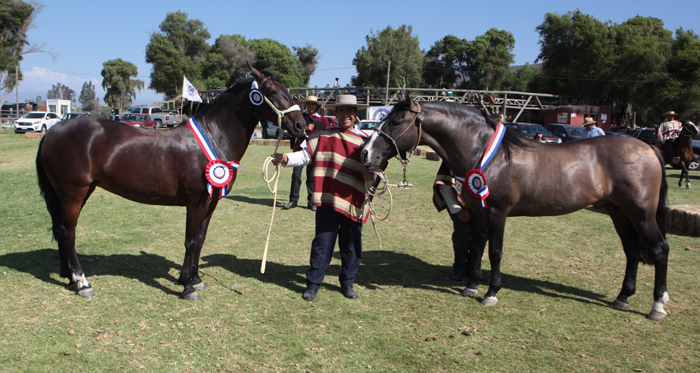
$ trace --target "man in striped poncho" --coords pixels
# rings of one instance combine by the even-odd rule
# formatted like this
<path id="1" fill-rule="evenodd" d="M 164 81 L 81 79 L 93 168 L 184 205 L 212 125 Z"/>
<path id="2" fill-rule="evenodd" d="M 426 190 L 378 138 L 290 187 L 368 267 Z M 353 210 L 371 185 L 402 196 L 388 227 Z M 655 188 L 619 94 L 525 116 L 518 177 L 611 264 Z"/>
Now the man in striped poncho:
<path id="1" fill-rule="evenodd" d="M 355 95 L 337 95 L 335 104 L 325 105 L 329 109 L 334 109 L 339 128 L 319 131 L 312 135 L 301 146 L 303 150 L 292 153 L 272 155 L 277 159 L 272 163 L 288 166 L 300 166 L 312 163 L 314 182 L 312 204 L 317 207 L 315 221 L 315 237 L 311 244 L 310 267 L 306 276 L 307 289 L 301 298 L 309 301 L 314 300 L 331 260 L 336 240 L 341 254 L 341 271 L 339 276 L 342 294 L 349 299 L 358 298 L 353 286 L 362 257 L 362 226 L 368 220 L 369 210 L 365 204 L 366 194 L 365 180 L 371 180 L 374 174 L 366 172 L 360 157 L 361 152 L 368 135 L 355 126 L 358 109 L 368 105 L 358 104 Z"/>

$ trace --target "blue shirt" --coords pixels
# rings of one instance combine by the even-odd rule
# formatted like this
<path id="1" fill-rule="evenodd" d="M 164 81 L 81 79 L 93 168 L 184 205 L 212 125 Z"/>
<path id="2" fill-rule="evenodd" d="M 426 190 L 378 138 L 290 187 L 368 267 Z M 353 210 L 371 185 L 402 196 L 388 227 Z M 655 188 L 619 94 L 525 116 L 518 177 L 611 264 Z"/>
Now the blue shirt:
<path id="1" fill-rule="evenodd" d="M 583 132 L 581 136 L 581 139 L 590 138 L 600 136 L 605 136 L 605 135 L 604 131 L 599 128 L 595 126 L 590 130 L 586 130 L 584 126 Z"/>

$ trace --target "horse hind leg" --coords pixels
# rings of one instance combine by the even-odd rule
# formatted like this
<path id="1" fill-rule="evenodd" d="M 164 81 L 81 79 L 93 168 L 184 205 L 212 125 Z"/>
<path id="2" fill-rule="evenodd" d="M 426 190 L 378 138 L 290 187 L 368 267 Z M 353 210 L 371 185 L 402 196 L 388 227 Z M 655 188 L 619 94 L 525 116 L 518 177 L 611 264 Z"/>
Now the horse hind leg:
<path id="1" fill-rule="evenodd" d="M 75 247 L 75 231 L 80 211 L 94 189 L 93 186 L 86 188 L 84 199 L 74 202 L 62 202 L 62 207 L 60 225 L 54 228 L 54 234 L 59 246 L 59 253 L 62 263 L 62 271 L 61 276 L 69 278 L 69 283 L 68 288 L 75 291 L 79 295 L 85 297 L 93 297 L 95 294 L 84 273 L 81 268 Z M 68 273 L 64 273 L 64 261 L 68 268 Z"/>

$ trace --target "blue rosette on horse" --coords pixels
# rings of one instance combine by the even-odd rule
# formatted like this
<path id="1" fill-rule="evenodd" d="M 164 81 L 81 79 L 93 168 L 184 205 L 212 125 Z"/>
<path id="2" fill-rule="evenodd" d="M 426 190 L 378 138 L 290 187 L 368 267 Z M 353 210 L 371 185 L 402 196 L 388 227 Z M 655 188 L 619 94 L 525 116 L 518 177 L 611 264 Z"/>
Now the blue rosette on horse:
<path id="1" fill-rule="evenodd" d="M 486 208 L 486 199 L 489 195 L 487 181 L 482 171 L 490 162 L 503 140 L 506 131 L 506 127 L 502 123 L 498 123 L 496 130 L 479 163 L 479 168 L 470 170 L 465 176 L 459 175 L 455 175 L 455 177 L 458 181 L 467 186 L 470 193 L 473 197 L 481 199 L 481 209 Z"/>

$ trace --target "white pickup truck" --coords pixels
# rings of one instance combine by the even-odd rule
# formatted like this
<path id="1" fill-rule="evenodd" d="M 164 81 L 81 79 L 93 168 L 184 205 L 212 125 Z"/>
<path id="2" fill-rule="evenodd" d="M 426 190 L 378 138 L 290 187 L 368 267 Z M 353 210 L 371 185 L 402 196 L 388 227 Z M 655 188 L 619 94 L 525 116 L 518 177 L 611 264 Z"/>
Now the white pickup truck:
<path id="1" fill-rule="evenodd" d="M 150 115 L 151 119 L 157 122 L 157 127 L 160 128 L 167 127 L 171 127 L 181 123 L 181 117 L 179 113 L 166 112 L 158 107 L 137 107 L 129 110 L 133 113 L 147 114 Z"/>

